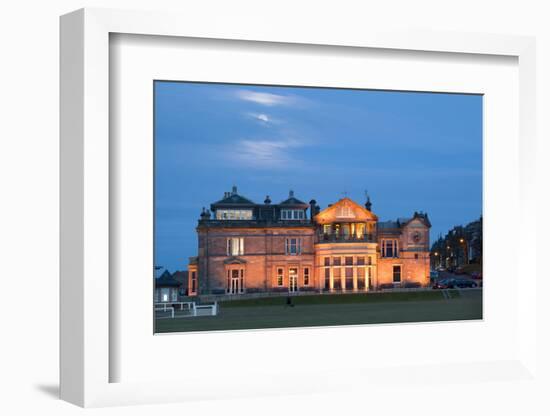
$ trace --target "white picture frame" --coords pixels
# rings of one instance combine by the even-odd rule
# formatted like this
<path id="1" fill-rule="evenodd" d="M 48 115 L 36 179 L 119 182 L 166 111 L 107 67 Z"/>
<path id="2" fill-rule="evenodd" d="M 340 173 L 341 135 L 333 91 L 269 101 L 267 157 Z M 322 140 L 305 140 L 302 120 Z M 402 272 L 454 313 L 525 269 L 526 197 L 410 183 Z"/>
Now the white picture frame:
<path id="1" fill-rule="evenodd" d="M 537 273 L 533 256 L 524 242 L 536 240 L 535 189 L 533 178 L 535 170 L 535 43 L 534 38 L 504 35 L 384 31 L 376 29 L 330 32 L 324 27 L 313 27 L 306 33 L 293 26 L 282 28 L 274 23 L 243 20 L 237 23 L 220 19 L 206 25 L 188 15 L 96 9 L 82 9 L 61 18 L 61 364 L 61 398 L 82 407 L 192 400 L 201 398 L 337 391 L 362 383 L 385 384 L 396 378 L 404 380 L 399 388 L 406 389 L 418 383 L 446 382 L 441 370 L 447 371 L 453 378 L 474 383 L 484 379 L 521 381 L 536 380 L 536 306 L 535 297 Z M 120 358 L 111 347 L 114 334 L 110 315 L 115 289 L 109 279 L 115 261 L 109 252 L 112 224 L 117 219 L 111 217 L 110 173 L 116 169 L 110 156 L 110 83 L 109 68 L 110 34 L 119 34 L 249 41 L 307 45 L 330 45 L 337 48 L 365 48 L 389 50 L 427 51 L 442 54 L 499 55 L 517 58 L 519 71 L 519 177 L 518 202 L 515 213 L 520 214 L 517 255 L 517 262 L 523 272 L 522 285 L 517 288 L 518 345 L 507 359 L 466 364 L 443 360 L 437 365 L 410 362 L 411 367 L 369 367 L 368 376 L 359 368 L 332 368 L 326 372 L 331 383 L 317 383 L 319 374 L 313 373 L 289 381 L 286 374 L 266 370 L 261 381 L 241 379 L 223 392 L 208 376 L 190 380 L 113 382 L 110 367 Z M 312 382 L 304 387 L 307 378 Z M 166 336 L 164 344 L 171 342 Z M 294 335 L 300 337 L 299 329 Z"/>

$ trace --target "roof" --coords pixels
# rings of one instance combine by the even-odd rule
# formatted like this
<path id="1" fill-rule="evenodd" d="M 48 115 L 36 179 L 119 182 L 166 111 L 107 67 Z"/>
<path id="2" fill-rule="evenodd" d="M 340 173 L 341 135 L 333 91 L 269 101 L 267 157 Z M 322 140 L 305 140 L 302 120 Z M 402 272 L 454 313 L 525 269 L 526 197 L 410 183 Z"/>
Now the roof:
<path id="1" fill-rule="evenodd" d="M 428 218 L 428 214 L 427 213 L 419 212 L 415 212 L 412 218 L 407 219 L 403 219 L 403 220 L 407 220 L 402 223 L 406 225 L 416 219 L 423 223 L 426 227 L 431 227 L 431 223 Z"/>
<path id="2" fill-rule="evenodd" d="M 334 204 L 316 214 L 314 218 L 317 224 L 328 224 L 336 222 L 354 222 L 373 221 L 377 221 L 378 218 L 375 214 L 368 210 L 363 206 L 358 204 L 349 198 L 346 197 L 341 199 Z"/>
<path id="3" fill-rule="evenodd" d="M 398 229 L 409 224 L 413 220 L 417 219 L 421 222 L 428 227 L 431 227 L 431 224 L 428 218 L 427 214 L 415 212 L 414 216 L 409 218 L 405 217 L 400 217 L 395 221 L 391 221 L 378 222 L 378 230 Z"/>
<path id="4" fill-rule="evenodd" d="M 291 197 L 282 202 L 278 205 L 292 205 L 299 206 L 303 205 L 307 207 L 308 206 L 309 206 L 308 204 L 294 197 Z"/>
<path id="5" fill-rule="evenodd" d="M 400 225 L 396 222 L 398 221 L 386 221 L 382 222 L 378 222 L 377 226 L 378 228 L 379 229 L 387 229 L 400 228 Z"/>
<path id="6" fill-rule="evenodd" d="M 212 204 L 213 205 L 255 205 L 255 203 L 247 198 L 237 194 L 232 194 Z"/>
<path id="7" fill-rule="evenodd" d="M 172 274 L 172 278 L 177 281 L 181 283 L 186 283 L 188 280 L 188 271 L 184 271 L 177 271 Z"/>
<path id="8" fill-rule="evenodd" d="M 279 205 L 298 206 L 303 206 L 307 208 L 310 205 L 294 197 L 294 193 L 291 189 L 291 191 L 289 191 L 289 197 L 285 200 L 279 203 Z"/>
<path id="9" fill-rule="evenodd" d="M 171 274 L 167 271 L 165 271 L 161 276 L 155 279 L 155 286 L 158 287 L 177 287 L 181 286 L 181 282 L 178 281 L 173 278 Z"/>

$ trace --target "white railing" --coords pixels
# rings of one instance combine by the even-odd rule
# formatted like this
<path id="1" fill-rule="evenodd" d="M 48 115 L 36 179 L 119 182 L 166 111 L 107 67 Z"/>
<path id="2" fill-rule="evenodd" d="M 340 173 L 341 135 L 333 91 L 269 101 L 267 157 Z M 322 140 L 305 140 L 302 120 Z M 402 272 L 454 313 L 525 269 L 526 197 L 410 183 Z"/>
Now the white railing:
<path id="1" fill-rule="evenodd" d="M 219 309 L 217 301 L 213 303 L 207 304 L 198 304 L 192 301 L 185 302 L 167 302 L 155 303 L 155 312 L 171 312 L 171 317 L 174 318 L 176 309 L 173 305 L 179 305 L 179 310 L 182 311 L 186 310 L 190 312 L 190 316 L 194 317 L 199 316 L 217 316 Z M 210 313 L 206 314 L 200 312 L 208 309 L 210 309 Z M 178 315 L 179 317 L 183 317 L 182 315 Z"/>
<path id="2" fill-rule="evenodd" d="M 194 310 L 194 316 L 198 316 L 198 310 L 207 309 L 211 309 L 211 311 L 210 315 L 212 316 L 216 316 L 218 311 L 218 306 L 217 301 L 212 304 L 208 304 L 196 305 L 195 303 Z"/>
<path id="3" fill-rule="evenodd" d="M 163 307 L 155 307 L 155 311 L 167 312 L 171 312 L 171 318 L 174 318 L 175 316 L 175 308 L 170 306 L 168 306 L 165 304 L 164 303 Z"/>

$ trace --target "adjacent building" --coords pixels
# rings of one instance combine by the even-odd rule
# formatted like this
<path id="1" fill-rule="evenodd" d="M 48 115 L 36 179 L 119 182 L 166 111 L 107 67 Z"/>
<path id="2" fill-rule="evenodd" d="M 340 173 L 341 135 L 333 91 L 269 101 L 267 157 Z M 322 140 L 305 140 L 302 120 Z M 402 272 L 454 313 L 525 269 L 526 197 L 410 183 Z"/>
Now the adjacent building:
<path id="1" fill-rule="evenodd" d="M 155 279 L 155 285 L 154 302 L 157 303 L 176 302 L 180 293 L 181 282 L 177 281 L 167 270 L 161 276 Z"/>
<path id="2" fill-rule="evenodd" d="M 429 285 L 429 230 L 431 226 L 427 213 L 415 212 L 411 217 L 383 222 L 372 212 L 370 198 L 364 206 L 344 197 L 322 211 L 314 199 L 306 203 L 299 199 L 290 191 L 287 199 L 274 204 L 268 195 L 263 204 L 257 204 L 237 192 L 234 186 L 231 192 L 226 192 L 221 200 L 211 204 L 209 209 L 203 208 L 197 228 L 198 240 L 198 256 L 191 258 L 188 267 L 188 291 L 189 295 L 210 294 L 222 294 L 235 295 L 258 292 L 287 292 L 312 291 L 335 292 L 363 292 L 390 286 Z"/>

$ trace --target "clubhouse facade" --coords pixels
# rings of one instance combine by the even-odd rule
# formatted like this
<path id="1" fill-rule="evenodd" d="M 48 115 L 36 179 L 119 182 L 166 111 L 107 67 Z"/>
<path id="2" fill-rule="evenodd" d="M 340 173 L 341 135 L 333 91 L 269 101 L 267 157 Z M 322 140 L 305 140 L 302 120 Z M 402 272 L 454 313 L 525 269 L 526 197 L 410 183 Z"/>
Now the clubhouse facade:
<path id="1" fill-rule="evenodd" d="M 198 256 L 190 258 L 188 269 L 188 295 L 237 295 L 249 293 L 318 291 L 330 293 L 363 292 L 389 287 L 427 286 L 430 278 L 429 237 L 430 222 L 426 213 L 416 212 L 410 217 L 381 222 L 371 210 L 372 206 L 369 197 L 363 206 L 347 198 L 342 198 L 322 211 L 314 199 L 307 203 L 300 201 L 291 190 L 288 198 L 274 205 L 268 195 L 263 204 L 257 204 L 237 193 L 237 187 L 226 193 L 223 198 L 202 211 L 197 227 L 198 239 Z"/>

